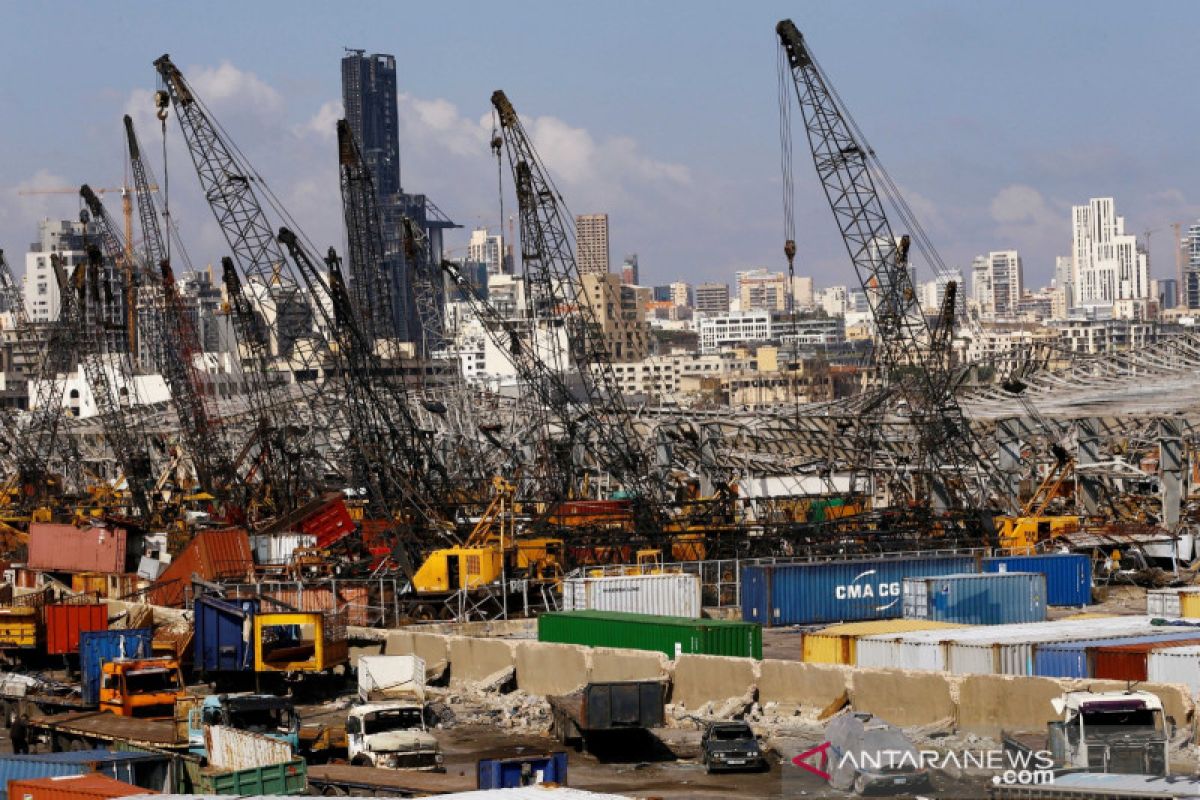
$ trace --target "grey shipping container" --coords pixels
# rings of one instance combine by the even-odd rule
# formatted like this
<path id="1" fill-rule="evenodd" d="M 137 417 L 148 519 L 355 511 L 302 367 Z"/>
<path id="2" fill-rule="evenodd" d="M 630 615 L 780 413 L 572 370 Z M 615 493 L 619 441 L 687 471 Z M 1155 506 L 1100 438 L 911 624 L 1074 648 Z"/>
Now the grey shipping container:
<path id="1" fill-rule="evenodd" d="M 992 573 L 905 578 L 903 582 L 903 604 L 905 617 L 963 624 L 994 625 L 1046 621 L 1046 577 L 1040 573 Z"/>
<path id="2" fill-rule="evenodd" d="M 978 572 L 978 559 L 971 555 L 924 556 L 883 559 L 784 563 L 743 567 L 741 582 L 742 619 L 770 626 L 898 618 L 902 616 L 902 582 L 905 577 Z"/>
<path id="3" fill-rule="evenodd" d="M 0 755 L 0 800 L 6 800 L 9 781 L 75 775 L 97 772 L 127 783 L 154 791 L 170 791 L 174 786 L 170 757 L 147 753 L 111 752 L 104 749 L 53 753 L 16 755 L 10 754 Z"/>

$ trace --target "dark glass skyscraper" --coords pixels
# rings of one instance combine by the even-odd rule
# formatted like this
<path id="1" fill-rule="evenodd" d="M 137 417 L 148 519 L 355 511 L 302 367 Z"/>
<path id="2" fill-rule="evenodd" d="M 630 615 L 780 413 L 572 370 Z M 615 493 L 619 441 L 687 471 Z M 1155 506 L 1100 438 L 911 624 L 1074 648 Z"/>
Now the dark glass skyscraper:
<path id="1" fill-rule="evenodd" d="M 443 296 L 440 266 L 442 255 L 442 230 L 455 225 L 421 194 L 406 194 L 402 188 L 398 128 L 397 84 L 395 57 L 384 54 L 365 54 L 363 50 L 348 50 L 342 61 L 343 102 L 347 121 L 372 175 L 378 197 L 385 255 L 383 267 L 390 279 L 393 328 L 392 336 L 430 350 L 439 346 L 441 305 Z M 415 281 L 414 267 L 406 258 L 402 234 L 404 217 L 414 220 L 425 233 L 424 258 L 433 275 L 421 281 Z M 351 275 L 352 292 L 361 304 L 363 293 L 353 285 L 357 276 Z"/>

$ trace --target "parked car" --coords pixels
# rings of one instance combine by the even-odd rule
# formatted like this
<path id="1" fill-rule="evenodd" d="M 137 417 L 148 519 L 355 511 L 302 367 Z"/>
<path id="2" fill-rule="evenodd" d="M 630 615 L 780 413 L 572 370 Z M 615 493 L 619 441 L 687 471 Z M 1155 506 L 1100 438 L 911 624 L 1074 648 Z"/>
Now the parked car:
<path id="1" fill-rule="evenodd" d="M 858 794 L 890 793 L 908 796 L 916 789 L 924 789 L 930 787 L 930 777 L 919 756 L 919 751 L 900 729 L 868 713 L 849 713 L 835 718 L 826 728 L 825 735 L 830 745 L 827 764 L 824 768 L 830 773 L 829 784 L 836 789 L 853 791 Z"/>
<path id="2" fill-rule="evenodd" d="M 766 758 L 752 729 L 745 722 L 719 722 L 710 724 L 703 735 L 701 744 L 704 764 L 708 773 L 720 770 L 764 770 L 768 768 Z"/>

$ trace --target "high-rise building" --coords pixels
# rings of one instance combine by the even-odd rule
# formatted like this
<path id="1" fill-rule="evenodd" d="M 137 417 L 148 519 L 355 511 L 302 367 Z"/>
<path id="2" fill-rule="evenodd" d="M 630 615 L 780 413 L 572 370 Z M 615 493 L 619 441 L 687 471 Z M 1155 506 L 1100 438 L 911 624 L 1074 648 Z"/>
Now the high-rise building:
<path id="1" fill-rule="evenodd" d="M 783 272 L 772 273 L 765 269 L 741 271 L 736 273 L 741 311 L 748 311 L 754 309 L 773 311 L 787 311 L 788 289 L 788 278 Z"/>
<path id="2" fill-rule="evenodd" d="M 350 264 L 351 291 L 358 305 L 370 309 L 387 303 L 391 310 L 391 330 L 376 328 L 376 333 L 407 341 L 430 344 L 438 335 L 436 330 L 423 330 L 423 327 L 440 329 L 443 292 L 441 276 L 431 276 L 415 287 L 410 280 L 412 270 L 405 259 L 404 218 L 412 220 L 424 235 L 423 256 L 431 266 L 442 261 L 442 233 L 447 228 L 458 227 L 422 194 L 405 193 L 402 186 L 399 144 L 396 67 L 394 57 L 386 54 L 365 54 L 363 50 L 348 50 L 341 63 L 343 100 L 347 122 L 371 173 L 379 204 L 385 258 L 378 268 L 385 272 L 390 298 L 372 299 L 371 281 L 364 280 L 363 265 Z"/>
<path id="3" fill-rule="evenodd" d="M 639 277 L 638 255 L 635 253 L 624 256 L 622 267 L 622 283 L 626 285 L 639 285 Z"/>
<path id="4" fill-rule="evenodd" d="M 1144 250 L 1139 247 L 1135 235 L 1124 233 L 1124 218 L 1115 214 L 1115 201 L 1111 198 L 1092 198 L 1086 206 L 1074 206 L 1072 213 L 1072 278 L 1074 306 L 1112 306 L 1115 300 L 1147 299 L 1149 295 L 1148 258 Z"/>
<path id="5" fill-rule="evenodd" d="M 670 285 L 671 295 L 670 299 L 674 306 L 679 307 L 691 307 L 693 303 L 693 295 L 692 288 L 687 282 L 674 282 Z"/>
<path id="6" fill-rule="evenodd" d="M 1200 309 L 1200 221 L 1189 226 L 1187 234 L 1182 242 L 1183 258 L 1183 266 L 1182 270 L 1183 284 L 1180 288 L 1183 295 L 1181 299 L 1183 305 L 1190 309 Z"/>
<path id="7" fill-rule="evenodd" d="M 792 289 L 795 306 L 795 310 L 810 310 L 814 308 L 814 279 L 810 276 L 794 276 L 792 282 Z"/>
<path id="8" fill-rule="evenodd" d="M 589 214 L 576 216 L 576 245 L 578 270 L 582 274 L 607 274 L 610 270 L 609 239 L 609 223 L 607 214 Z"/>
<path id="9" fill-rule="evenodd" d="M 1055 260 L 1054 287 L 1063 292 L 1067 306 L 1069 310 L 1073 302 L 1073 260 L 1071 256 L 1058 256 Z"/>
<path id="10" fill-rule="evenodd" d="M 981 313 L 998 318 L 1010 318 L 1016 315 L 1023 289 L 1023 272 L 1021 258 L 1016 250 L 1004 251 L 994 251 L 985 256 L 977 256 L 972 263 L 972 296 L 979 307 Z"/>
<path id="11" fill-rule="evenodd" d="M 468 261 L 475 263 L 481 263 L 486 265 L 488 275 L 511 274 L 511 265 L 506 257 L 502 235 L 490 235 L 486 228 L 477 228 L 472 231 L 468 246 Z"/>
<path id="12" fill-rule="evenodd" d="M 695 287 L 694 296 L 695 312 L 711 315 L 729 313 L 730 295 L 729 286 L 723 283 L 705 282 Z"/>
<path id="13" fill-rule="evenodd" d="M 1151 279 L 1151 296 L 1158 304 L 1159 311 L 1178 307 L 1180 298 L 1177 280 L 1173 278 Z"/>
<path id="14" fill-rule="evenodd" d="M 582 277 L 581 292 L 585 302 L 590 304 L 599 330 L 597 331 L 603 342 L 610 360 L 614 362 L 640 361 L 649 355 L 650 327 L 645 318 L 645 309 L 638 304 L 636 288 L 629 286 L 622 286 L 619 275 L 614 274 L 585 273 Z"/>

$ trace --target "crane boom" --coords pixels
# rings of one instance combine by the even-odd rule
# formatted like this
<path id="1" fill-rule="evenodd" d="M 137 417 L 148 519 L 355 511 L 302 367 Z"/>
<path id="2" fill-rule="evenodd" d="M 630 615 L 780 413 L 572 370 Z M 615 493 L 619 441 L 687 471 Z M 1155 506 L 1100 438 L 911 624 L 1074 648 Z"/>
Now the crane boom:
<path id="1" fill-rule="evenodd" d="M 918 468 L 925 481 L 918 494 L 942 507 L 985 508 L 1005 496 L 993 462 L 982 451 L 953 393 L 950 367 L 939 352 L 919 305 L 907 264 L 909 238 L 894 236 L 873 176 L 875 156 L 857 130 L 793 22 L 784 19 L 775 28 L 792 77 L 815 169 L 862 287 L 867 294 L 876 328 L 877 355 L 884 380 L 897 387 L 905 400 L 918 438 L 921 463 Z"/>

